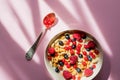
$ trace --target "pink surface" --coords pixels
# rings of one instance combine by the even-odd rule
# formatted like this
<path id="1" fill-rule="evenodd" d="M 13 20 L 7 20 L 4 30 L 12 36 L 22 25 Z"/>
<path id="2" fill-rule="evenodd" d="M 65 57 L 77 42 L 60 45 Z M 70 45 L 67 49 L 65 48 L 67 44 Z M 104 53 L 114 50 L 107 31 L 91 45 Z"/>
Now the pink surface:
<path id="1" fill-rule="evenodd" d="M 52 79 L 50 75 L 47 71 L 45 67 L 44 60 L 44 53 L 47 45 L 51 38 L 59 32 L 69 29 L 80 29 L 92 34 L 100 43 L 104 51 L 104 61 L 102 69 L 99 74 L 98 74 L 94 80 L 119 80 L 120 70 L 119 72 L 120 64 L 119 60 L 120 58 L 120 46 L 119 48 L 120 43 L 120 39 L 119 35 L 120 33 L 119 29 L 120 23 L 120 9 L 119 11 L 120 4 L 119 6 L 120 2 L 119 0 L 87 0 L 82 0 L 78 1 L 76 0 L 72 1 L 66 0 L 62 1 L 54 0 L 54 2 L 50 0 L 41 1 L 33 0 L 0 0 L 0 79 L 3 80 L 52 80 Z M 42 28 L 43 25 L 42 22 L 43 17 L 50 12 L 55 12 L 58 18 L 58 22 L 52 29 L 48 31 L 40 44 L 34 57 L 32 61 L 29 62 L 25 60 L 25 53 L 30 47 L 34 42 Z"/>

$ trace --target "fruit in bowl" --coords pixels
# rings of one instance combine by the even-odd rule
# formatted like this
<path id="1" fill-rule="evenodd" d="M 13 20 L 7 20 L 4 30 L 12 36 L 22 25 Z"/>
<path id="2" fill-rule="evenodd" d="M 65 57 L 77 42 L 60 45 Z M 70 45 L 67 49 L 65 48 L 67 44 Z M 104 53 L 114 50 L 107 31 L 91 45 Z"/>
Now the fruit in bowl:
<path id="1" fill-rule="evenodd" d="M 101 48 L 99 44 L 94 37 L 93 37 L 89 34 L 83 31 L 77 30 L 66 30 L 68 31 L 64 31 L 55 36 L 50 42 L 47 47 L 45 57 L 45 64 L 48 70 L 52 76 L 54 78 L 58 80 L 90 80 L 94 78 L 97 75 L 101 68 L 103 60 L 103 57 Z"/>

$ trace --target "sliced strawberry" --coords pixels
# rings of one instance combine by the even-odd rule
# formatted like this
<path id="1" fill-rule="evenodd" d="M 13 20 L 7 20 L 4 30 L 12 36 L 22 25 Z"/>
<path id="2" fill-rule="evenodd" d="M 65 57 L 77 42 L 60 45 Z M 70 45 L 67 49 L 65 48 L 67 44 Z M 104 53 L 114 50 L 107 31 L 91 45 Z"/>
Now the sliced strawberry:
<path id="1" fill-rule="evenodd" d="M 77 60 L 78 62 L 78 58 L 75 54 L 74 56 L 71 56 L 70 59 L 70 64 L 74 64 L 72 65 L 76 64 Z"/>

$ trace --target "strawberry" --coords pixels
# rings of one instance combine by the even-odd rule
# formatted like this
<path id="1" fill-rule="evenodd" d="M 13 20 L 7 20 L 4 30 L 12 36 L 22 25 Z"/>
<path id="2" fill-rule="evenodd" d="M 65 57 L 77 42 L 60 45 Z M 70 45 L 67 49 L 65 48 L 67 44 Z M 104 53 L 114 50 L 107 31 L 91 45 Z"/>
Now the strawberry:
<path id="1" fill-rule="evenodd" d="M 88 77 L 92 75 L 93 74 L 93 70 L 89 69 L 85 69 L 84 74 L 87 78 Z"/>
<path id="2" fill-rule="evenodd" d="M 69 71 L 65 70 L 64 69 L 63 74 L 64 78 L 67 80 L 71 79 L 72 77 L 72 75 Z"/>
<path id="3" fill-rule="evenodd" d="M 99 52 L 96 48 L 94 51 L 97 56 L 99 53 Z"/>

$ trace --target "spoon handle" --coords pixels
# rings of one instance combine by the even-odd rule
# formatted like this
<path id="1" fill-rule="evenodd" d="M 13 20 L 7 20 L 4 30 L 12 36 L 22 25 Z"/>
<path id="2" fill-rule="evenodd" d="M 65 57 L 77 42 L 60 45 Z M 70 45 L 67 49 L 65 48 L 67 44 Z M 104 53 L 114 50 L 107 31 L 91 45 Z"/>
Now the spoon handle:
<path id="1" fill-rule="evenodd" d="M 42 35 L 44 35 L 42 34 L 46 32 L 42 31 L 35 42 L 34 43 L 31 47 L 27 52 L 25 56 L 25 59 L 26 57 L 27 61 L 30 61 L 32 58 L 36 50 L 40 40 Z"/>

